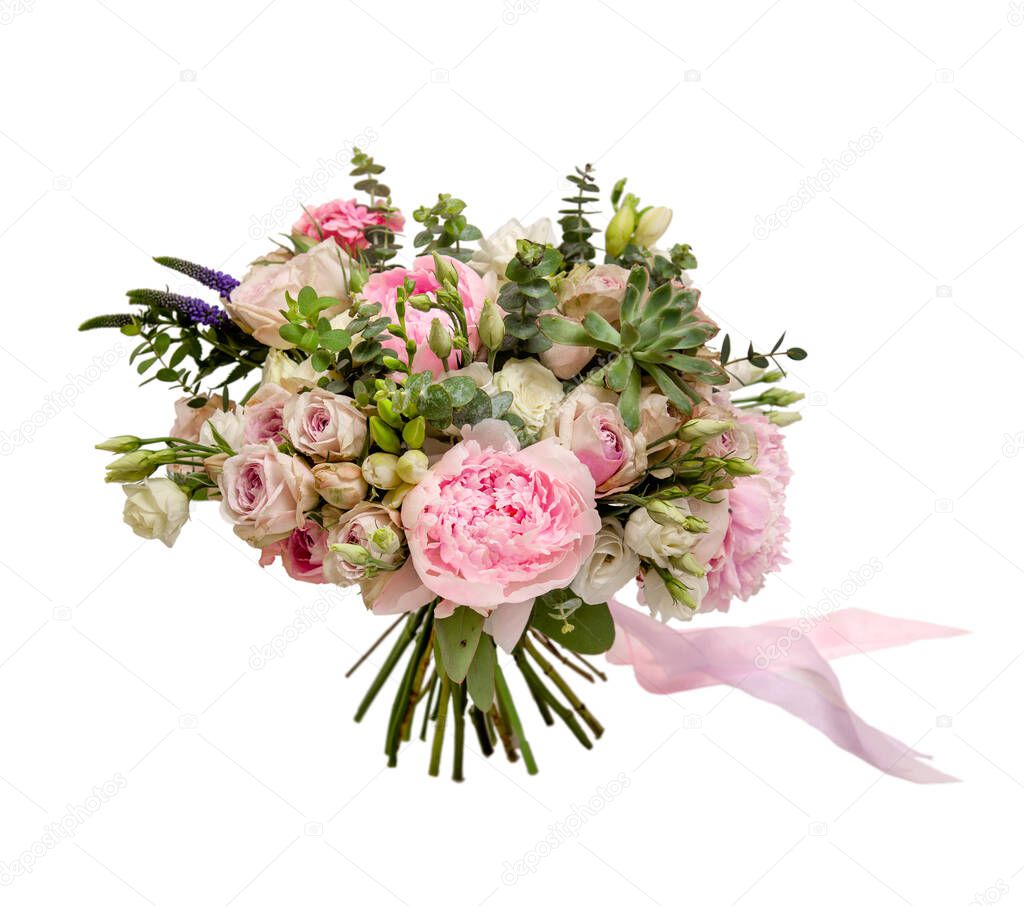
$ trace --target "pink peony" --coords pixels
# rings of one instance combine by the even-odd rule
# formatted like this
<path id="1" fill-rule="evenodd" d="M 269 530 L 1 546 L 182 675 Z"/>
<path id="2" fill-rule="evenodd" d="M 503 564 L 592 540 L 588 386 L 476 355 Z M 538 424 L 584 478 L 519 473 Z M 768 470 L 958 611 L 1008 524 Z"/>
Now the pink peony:
<path id="1" fill-rule="evenodd" d="M 701 610 L 728 610 L 731 598 L 736 596 L 745 601 L 762 588 L 766 576 L 788 561 L 782 553 L 790 523 L 784 513 L 785 489 L 791 474 L 781 432 L 760 413 L 744 412 L 737 417 L 738 431 L 749 435 L 756 445 L 756 464 L 760 474 L 736 478 L 734 487 L 728 492 L 729 522 L 720 551 L 710 561 L 708 575 L 708 591 L 703 600 Z"/>
<path id="2" fill-rule="evenodd" d="M 308 520 L 304 525 L 292 531 L 289 536 L 262 549 L 259 562 L 261 566 L 269 566 L 279 556 L 288 575 L 295 580 L 318 584 L 326 582 L 323 572 L 323 560 L 328 551 L 327 533 L 316 521 Z"/>
<path id="3" fill-rule="evenodd" d="M 381 303 L 383 314 L 397 321 L 395 305 L 397 288 L 408 278 L 415 282 L 414 292 L 432 294 L 441 285 L 434 275 L 434 264 L 431 256 L 422 256 L 415 260 L 412 269 L 395 268 L 372 275 L 361 292 L 367 301 Z M 471 361 L 479 345 L 477 326 L 482 311 L 486 293 L 485 283 L 476 272 L 454 259 L 446 258 L 459 274 L 458 288 L 465 308 L 468 327 L 470 350 L 465 362 Z M 450 331 L 451 325 L 447 314 L 435 309 L 422 312 L 406 306 L 406 325 L 409 336 L 416 341 L 418 347 L 412 370 L 430 370 L 437 374 L 444 370 L 441 361 L 426 345 L 432 320 L 437 319 Z M 404 342 L 389 335 L 381 338 L 382 345 L 391 349 L 404 361 L 405 357 Z M 455 369 L 459 365 L 454 351 L 449 359 L 449 365 Z"/>
<path id="4" fill-rule="evenodd" d="M 527 601 L 553 589 L 568 586 L 592 551 L 601 522 L 595 503 L 595 483 L 585 465 L 552 438 L 520 450 L 510 425 L 490 418 L 465 431 L 463 441 L 447 452 L 403 501 L 402 517 L 412 561 L 422 583 L 439 597 L 485 610 Z"/>
<path id="5" fill-rule="evenodd" d="M 400 232 L 404 226 L 404 218 L 400 212 L 393 212 L 388 216 L 381 212 L 373 211 L 355 201 L 337 199 L 309 209 L 292 227 L 293 234 L 303 235 L 313 239 L 332 238 L 349 254 L 355 256 L 357 252 L 370 246 L 364 232 L 369 227 L 387 223 L 393 231 Z"/>
<path id="6" fill-rule="evenodd" d="M 226 459 L 218 483 L 222 497 L 221 510 L 223 517 L 235 525 L 235 533 L 243 539 L 261 547 L 283 539 L 306 522 L 306 515 L 319 501 L 311 469 L 300 459 L 280 452 L 271 440 L 263 445 L 244 445 L 237 454 Z"/>

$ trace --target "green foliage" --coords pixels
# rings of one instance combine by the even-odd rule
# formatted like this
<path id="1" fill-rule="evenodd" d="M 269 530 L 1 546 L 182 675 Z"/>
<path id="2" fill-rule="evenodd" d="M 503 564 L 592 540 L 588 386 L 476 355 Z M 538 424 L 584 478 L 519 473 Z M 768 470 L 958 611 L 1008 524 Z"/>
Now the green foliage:
<path id="1" fill-rule="evenodd" d="M 396 235 L 391 226 L 391 216 L 397 209 L 390 204 L 391 189 L 376 177 L 385 171 L 385 167 L 375 162 L 373 158 L 358 148 L 354 148 L 351 160 L 353 168 L 350 172 L 351 176 L 360 177 L 353 185 L 357 191 L 366 192 L 370 197 L 369 210 L 382 215 L 383 223 L 368 227 L 364 234 L 370 246 L 360 253 L 372 271 L 383 270 L 387 262 L 395 256 L 401 247 L 396 242 Z"/>
<path id="2" fill-rule="evenodd" d="M 540 314 L 557 307 L 557 300 L 552 291 L 549 278 L 562 271 L 564 264 L 562 253 L 551 247 L 522 239 L 517 241 L 517 253 L 505 269 L 508 281 L 499 292 L 497 302 L 507 312 L 504 323 L 506 333 L 505 344 L 515 354 L 536 355 L 551 347 L 551 339 L 539 330 L 537 318 Z"/>
<path id="3" fill-rule="evenodd" d="M 595 256 L 596 250 L 589 240 L 598 230 L 589 223 L 586 216 L 592 216 L 598 212 L 584 210 L 585 206 L 595 201 L 600 191 L 594 180 L 592 164 L 586 164 L 584 168 L 575 167 L 575 174 L 567 175 L 567 180 L 576 187 L 576 195 L 561 198 L 574 207 L 558 210 L 563 215 L 558 221 L 562 229 L 563 240 L 559 248 L 568 269 L 578 263 L 590 262 Z"/>
<path id="4" fill-rule="evenodd" d="M 495 669 L 497 665 L 497 661 L 495 645 L 490 635 L 482 634 L 470 665 L 466 679 L 466 683 L 470 697 L 478 709 L 486 714 L 493 706 L 495 694 Z"/>
<path id="5" fill-rule="evenodd" d="M 469 607 L 459 605 L 449 617 L 435 620 L 434 627 L 444 670 L 453 682 L 461 683 L 466 677 L 480 642 L 484 617 Z"/>
<path id="6" fill-rule="evenodd" d="M 784 356 L 794 361 L 801 361 L 807 357 L 807 351 L 800 347 L 790 347 L 784 350 L 781 348 L 785 340 L 785 332 L 782 333 L 769 352 L 760 352 L 756 351 L 752 342 L 748 344 L 748 348 L 745 354 L 731 359 L 732 349 L 731 340 L 728 334 L 724 335 L 721 346 L 720 359 L 724 367 L 742 362 L 746 362 L 757 368 L 768 368 L 770 364 L 774 364 L 784 377 L 786 373 L 778 361 L 778 356 Z"/>
<path id="7" fill-rule="evenodd" d="M 278 329 L 282 338 L 310 356 L 313 370 L 324 373 L 335 366 L 338 354 L 348 349 L 351 343 L 351 334 L 346 330 L 333 328 L 329 320 L 321 315 L 325 312 L 343 305 L 338 299 L 331 297 L 320 297 L 313 287 L 305 286 L 300 291 L 297 298 L 293 298 L 290 293 L 286 293 L 287 309 L 282 312 L 288 321 Z"/>
<path id="8" fill-rule="evenodd" d="M 651 378 L 660 390 L 685 417 L 700 398 L 686 378 L 713 385 L 728 383 L 728 376 L 717 362 L 696 354 L 718 328 L 697 316 L 696 311 L 699 294 L 696 290 L 681 289 L 666 283 L 648 292 L 649 278 L 646 268 L 638 266 L 631 271 L 620 314 L 621 328 L 617 330 L 596 312 L 589 312 L 581 325 L 550 316 L 541 317 L 539 327 L 550 340 L 561 344 L 596 347 L 610 356 L 608 363 L 590 380 L 603 382 L 620 394 L 619 406 L 625 423 L 632 431 L 638 430 L 640 422 L 639 401 L 642 372 Z"/>
<path id="9" fill-rule="evenodd" d="M 537 598 L 530 619 L 530 624 L 553 641 L 578 654 L 600 654 L 609 649 L 614 641 L 615 628 L 607 603 L 585 603 L 569 589 L 558 589 Z"/>
<path id="10" fill-rule="evenodd" d="M 465 202 L 446 193 L 440 193 L 437 202 L 430 208 L 422 206 L 413 211 L 413 219 L 423 227 L 413 240 L 413 244 L 421 255 L 437 251 L 465 263 L 472 257 L 473 251 L 462 248 L 461 243 L 479 240 L 483 235 L 476 226 L 469 224 L 463 212 L 466 206 Z"/>

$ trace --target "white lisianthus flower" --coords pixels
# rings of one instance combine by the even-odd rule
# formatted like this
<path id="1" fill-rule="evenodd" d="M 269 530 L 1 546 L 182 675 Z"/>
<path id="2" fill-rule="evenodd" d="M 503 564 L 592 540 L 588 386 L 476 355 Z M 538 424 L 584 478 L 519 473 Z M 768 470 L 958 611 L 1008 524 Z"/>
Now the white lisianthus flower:
<path id="1" fill-rule="evenodd" d="M 519 416 L 530 431 L 537 433 L 543 428 L 549 413 L 565 396 L 562 384 L 552 372 L 535 359 L 510 359 L 498 373 L 494 375 L 493 382 L 499 392 L 511 391 L 513 398 L 510 411 Z"/>
<path id="2" fill-rule="evenodd" d="M 124 508 L 124 520 L 139 537 L 161 540 L 168 547 L 173 546 L 182 526 L 189 518 L 189 498 L 173 480 L 165 477 L 151 477 L 138 484 L 123 486 L 127 498 Z"/>
<path id="3" fill-rule="evenodd" d="M 704 577 L 699 578 L 683 573 L 672 573 L 672 580 L 685 588 L 697 609 L 692 609 L 685 604 L 675 599 L 659 573 L 652 568 L 644 573 L 639 599 L 650 610 L 652 615 L 666 622 L 670 619 L 690 620 L 695 612 L 700 609 L 701 602 L 708 589 L 708 580 Z"/>
<path id="4" fill-rule="evenodd" d="M 728 506 L 724 502 L 715 504 L 680 498 L 665 502 L 679 512 L 678 520 L 664 519 L 660 522 L 655 520 L 644 507 L 638 508 L 631 513 L 626 525 L 624 535 L 626 544 L 643 558 L 664 568 L 674 567 L 677 560 L 690 553 L 701 564 L 706 564 L 720 549 L 728 522 Z M 706 521 L 709 530 L 702 532 L 687 531 L 684 524 L 688 516 Z"/>
<path id="5" fill-rule="evenodd" d="M 607 602 L 617 592 L 638 574 L 640 562 L 638 555 L 625 544 L 623 526 L 617 518 L 607 517 L 602 520 L 602 526 L 595 537 L 594 549 L 571 584 L 571 590 L 586 602 L 592 604 Z"/>
<path id="6" fill-rule="evenodd" d="M 199 443 L 210 446 L 217 446 L 211 427 L 215 429 L 224 440 L 234 451 L 238 451 L 245 442 L 244 429 L 244 413 L 239 410 L 224 411 L 223 409 L 217 409 L 201 427 L 199 433 Z"/>
<path id="7" fill-rule="evenodd" d="M 479 241 L 479 247 L 468 264 L 483 276 L 490 272 L 503 279 L 509 262 L 516 255 L 516 241 L 524 238 L 542 244 L 554 244 L 555 238 L 551 222 L 548 218 L 542 218 L 527 227 L 513 217 L 504 224 L 492 235 Z"/>

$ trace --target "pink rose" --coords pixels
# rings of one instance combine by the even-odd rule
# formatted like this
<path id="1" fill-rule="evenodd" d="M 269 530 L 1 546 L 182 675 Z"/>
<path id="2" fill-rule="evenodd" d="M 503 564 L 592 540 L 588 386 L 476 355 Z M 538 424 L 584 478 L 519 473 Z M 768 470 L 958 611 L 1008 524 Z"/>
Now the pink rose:
<path id="1" fill-rule="evenodd" d="M 219 394 L 208 398 L 204 406 L 197 408 L 192 408 L 188 404 L 190 397 L 182 397 L 174 403 L 175 415 L 175 420 L 170 429 L 169 436 L 195 442 L 199 441 L 200 430 L 204 423 L 217 411 L 223 409 L 223 399 Z M 235 408 L 231 403 L 230 408 Z"/>
<path id="2" fill-rule="evenodd" d="M 358 251 L 370 247 L 365 234 L 368 227 L 387 223 L 393 232 L 400 232 L 404 225 L 404 217 L 397 211 L 387 215 L 381 212 L 371 210 L 353 200 L 344 200 L 337 199 L 309 209 L 292 227 L 292 233 L 315 239 L 332 239 L 350 255 L 355 256 Z"/>
<path id="3" fill-rule="evenodd" d="M 327 532 L 315 521 L 307 520 L 304 525 L 294 530 L 285 538 L 263 548 L 259 562 L 264 567 L 273 563 L 279 555 L 285 570 L 291 578 L 301 581 L 318 584 L 326 582 L 323 572 L 323 560 L 328 551 Z"/>
<path id="4" fill-rule="evenodd" d="M 300 458 L 281 453 L 272 442 L 261 445 L 244 445 L 237 454 L 226 459 L 218 483 L 222 497 L 221 512 L 225 519 L 234 524 L 237 536 L 259 547 L 287 537 L 292 531 L 306 522 L 306 514 L 316 506 L 318 499 L 311 470 Z"/>
<path id="5" fill-rule="evenodd" d="M 293 396 L 287 391 L 275 383 L 265 383 L 255 392 L 244 408 L 244 434 L 245 442 L 251 444 L 262 444 L 268 441 L 280 443 L 285 437 L 283 409 L 285 405 Z"/>
<path id="6" fill-rule="evenodd" d="M 329 239 L 282 262 L 254 265 L 231 294 L 225 305 L 231 318 L 251 334 L 259 342 L 269 347 L 284 349 L 294 347 L 280 336 L 279 329 L 286 321 L 280 310 L 287 308 L 285 294 L 290 293 L 294 299 L 304 286 L 310 285 L 323 297 L 347 298 L 347 283 L 343 265 L 347 267 L 350 263 L 334 241 Z M 324 317 L 330 318 L 340 307 L 324 312 Z"/>
<path id="7" fill-rule="evenodd" d="M 328 545 L 343 544 L 354 545 L 363 549 L 368 557 L 365 564 L 353 563 L 338 552 L 329 551 L 324 561 L 326 581 L 343 586 L 374 579 L 382 573 L 388 575 L 400 565 L 404 558 L 404 537 L 396 511 L 370 501 L 364 501 L 345 513 L 329 532 Z"/>
<path id="8" fill-rule="evenodd" d="M 594 310 L 613 325 L 619 324 L 621 307 L 628 281 L 629 271 L 619 265 L 604 264 L 593 267 L 579 264 L 567 275 L 559 291 L 560 311 L 569 318 L 581 322 L 587 313 Z"/>
<path id="9" fill-rule="evenodd" d="M 393 268 L 371 276 L 363 289 L 362 294 L 367 301 L 381 303 L 382 313 L 397 322 L 395 305 L 397 288 L 408 278 L 415 283 L 414 292 L 432 295 L 440 285 L 434 273 L 434 264 L 431 256 L 423 256 L 416 259 L 411 269 Z M 457 260 L 446 258 L 459 274 L 458 288 L 466 313 L 470 348 L 464 363 L 471 361 L 479 345 L 478 324 L 487 292 L 485 283 L 477 273 Z M 432 320 L 437 319 L 450 331 L 451 325 L 447 315 L 437 310 L 422 312 L 406 306 L 406 326 L 409 336 L 416 341 L 418 347 L 413 364 L 413 370 L 429 370 L 437 374 L 444 370 L 441 361 L 426 345 Z M 405 361 L 405 344 L 397 338 L 388 335 L 381 338 L 382 344 L 395 352 L 396 356 Z M 457 354 L 453 351 L 449 359 L 450 368 L 458 368 Z"/>
<path id="10" fill-rule="evenodd" d="M 542 364 L 549 369 L 561 380 L 567 380 L 578 375 L 594 356 L 596 352 L 596 348 L 584 346 L 577 346 L 554 343 L 550 348 L 541 352 L 539 358 Z M 567 321 L 574 321 L 555 312 L 550 316 Z M 579 320 L 572 322 L 579 324 Z"/>
<path id="11" fill-rule="evenodd" d="M 308 392 L 291 396 L 284 406 L 283 415 L 286 434 L 296 449 L 310 455 L 332 460 L 353 460 L 362 453 L 367 433 L 367 420 L 353 400 L 320 388 L 315 388 Z"/>
<path id="12" fill-rule="evenodd" d="M 568 586 L 593 548 L 595 536 L 601 525 L 594 500 L 595 484 L 585 465 L 552 438 L 520 450 L 510 425 L 490 418 L 465 431 L 463 441 L 447 452 L 403 501 L 402 515 L 412 562 L 422 583 L 436 596 L 484 610 L 528 601 L 550 590 Z"/>
<path id="13" fill-rule="evenodd" d="M 597 496 L 601 497 L 628 488 L 642 477 L 646 470 L 646 443 L 643 434 L 634 434 L 624 425 L 617 403 L 618 397 L 614 392 L 587 384 L 581 384 L 567 396 L 557 410 L 551 430 L 559 442 L 570 450 L 589 470 L 597 487 Z"/>

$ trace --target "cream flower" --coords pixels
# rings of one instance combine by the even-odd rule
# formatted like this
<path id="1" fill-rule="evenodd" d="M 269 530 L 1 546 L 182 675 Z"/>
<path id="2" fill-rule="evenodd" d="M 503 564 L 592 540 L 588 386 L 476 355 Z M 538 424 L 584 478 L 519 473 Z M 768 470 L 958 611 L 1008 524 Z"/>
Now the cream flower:
<path id="1" fill-rule="evenodd" d="M 504 224 L 492 235 L 479 241 L 479 247 L 468 264 L 483 276 L 492 272 L 499 278 L 503 278 L 509 262 L 516 254 L 516 240 L 524 238 L 542 244 L 554 244 L 555 238 L 551 222 L 548 218 L 542 218 L 527 227 L 514 218 Z"/>
<path id="2" fill-rule="evenodd" d="M 595 537 L 594 549 L 570 585 L 572 591 L 588 603 L 604 603 L 637 575 L 640 563 L 638 555 L 625 544 L 623 526 L 617 518 L 607 517 L 602 520 L 602 526 Z"/>
<path id="3" fill-rule="evenodd" d="M 494 377 L 493 382 L 499 392 L 511 392 L 513 396 L 510 411 L 521 418 L 528 429 L 536 434 L 543 428 L 550 412 L 564 397 L 563 385 L 552 372 L 534 359 L 510 359 Z"/>
<path id="4" fill-rule="evenodd" d="M 181 528 L 189 517 L 189 498 L 173 480 L 163 477 L 152 477 L 138 484 L 123 486 L 127 497 L 124 508 L 124 520 L 139 537 L 161 540 L 168 547 L 173 546 Z"/>

